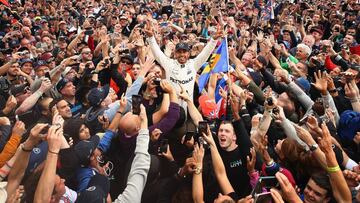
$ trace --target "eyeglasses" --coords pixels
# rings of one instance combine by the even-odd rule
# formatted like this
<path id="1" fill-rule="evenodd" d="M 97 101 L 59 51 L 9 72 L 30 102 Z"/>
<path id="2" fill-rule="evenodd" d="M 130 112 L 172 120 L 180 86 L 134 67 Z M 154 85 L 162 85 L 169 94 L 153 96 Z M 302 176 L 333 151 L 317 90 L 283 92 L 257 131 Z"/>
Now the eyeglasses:
<path id="1" fill-rule="evenodd" d="M 126 60 L 122 60 L 121 63 L 124 63 L 128 65 L 132 65 L 132 63 L 131 62 Z"/>

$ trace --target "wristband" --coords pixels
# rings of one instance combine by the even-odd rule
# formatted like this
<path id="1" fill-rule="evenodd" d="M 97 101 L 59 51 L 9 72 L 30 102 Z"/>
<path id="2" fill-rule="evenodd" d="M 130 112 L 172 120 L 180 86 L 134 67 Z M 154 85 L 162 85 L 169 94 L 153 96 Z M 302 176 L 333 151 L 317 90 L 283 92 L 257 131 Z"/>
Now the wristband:
<path id="1" fill-rule="evenodd" d="M 58 155 L 60 153 L 54 152 L 49 149 L 48 151 L 49 153 Z"/>
<path id="2" fill-rule="evenodd" d="M 327 167 L 327 172 L 329 173 L 333 173 L 337 172 L 341 170 L 338 164 L 337 166 L 333 167 Z"/>
<path id="3" fill-rule="evenodd" d="M 351 103 L 355 103 L 359 101 L 360 100 L 356 97 L 354 98 L 349 98 L 349 100 Z"/>

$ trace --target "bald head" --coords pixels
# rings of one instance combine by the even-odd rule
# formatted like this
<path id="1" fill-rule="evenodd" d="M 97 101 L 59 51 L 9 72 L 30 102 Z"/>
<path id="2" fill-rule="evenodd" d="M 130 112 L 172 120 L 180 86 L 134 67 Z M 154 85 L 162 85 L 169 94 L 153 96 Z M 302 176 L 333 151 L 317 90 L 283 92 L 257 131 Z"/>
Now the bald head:
<path id="1" fill-rule="evenodd" d="M 139 116 L 135 115 L 131 112 L 128 112 L 122 117 L 119 123 L 119 130 L 123 132 L 128 136 L 132 136 L 137 135 L 140 128 L 141 121 Z"/>

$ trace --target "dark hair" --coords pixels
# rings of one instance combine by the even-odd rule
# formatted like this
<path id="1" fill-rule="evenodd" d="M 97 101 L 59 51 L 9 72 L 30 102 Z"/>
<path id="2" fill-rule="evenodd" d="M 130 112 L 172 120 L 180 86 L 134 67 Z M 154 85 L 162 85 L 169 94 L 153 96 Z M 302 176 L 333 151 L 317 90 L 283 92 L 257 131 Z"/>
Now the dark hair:
<path id="1" fill-rule="evenodd" d="M 311 178 L 316 184 L 317 185 L 323 189 L 327 191 L 326 197 L 332 197 L 332 188 L 330 182 L 330 180 L 328 176 L 325 172 L 321 173 L 316 173 L 312 174 Z"/>
<path id="2" fill-rule="evenodd" d="M 50 102 L 49 106 L 49 110 L 51 111 L 53 107 L 59 103 L 61 101 L 65 99 L 62 98 L 55 98 L 54 100 Z"/>

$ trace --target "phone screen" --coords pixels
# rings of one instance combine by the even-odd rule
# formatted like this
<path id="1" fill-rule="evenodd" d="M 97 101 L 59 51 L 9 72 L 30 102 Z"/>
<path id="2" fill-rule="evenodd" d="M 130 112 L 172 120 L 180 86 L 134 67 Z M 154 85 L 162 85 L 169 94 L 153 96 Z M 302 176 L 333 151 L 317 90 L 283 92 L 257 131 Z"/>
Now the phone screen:
<path id="1" fill-rule="evenodd" d="M 159 147 L 158 150 L 159 153 L 166 153 L 167 151 L 168 144 L 168 140 L 167 139 L 163 139 L 161 142 Z"/>
<path id="2" fill-rule="evenodd" d="M 207 121 L 201 121 L 199 123 L 198 130 L 199 136 L 202 136 L 204 132 L 206 135 L 208 130 L 207 127 L 208 126 L 207 123 L 208 125 Z"/>
<path id="3" fill-rule="evenodd" d="M 133 95 L 132 98 L 132 110 L 133 114 L 138 115 L 140 114 L 140 106 L 142 102 L 142 97 L 139 95 Z"/>
<path id="4" fill-rule="evenodd" d="M 51 82 L 51 77 L 49 72 L 45 72 L 45 77 L 49 79 Z"/>
<path id="5" fill-rule="evenodd" d="M 276 187 L 280 186 L 279 185 L 278 181 L 275 176 L 263 176 L 265 177 L 260 177 L 259 181 L 261 182 L 261 186 L 264 188 L 268 189 Z"/>

